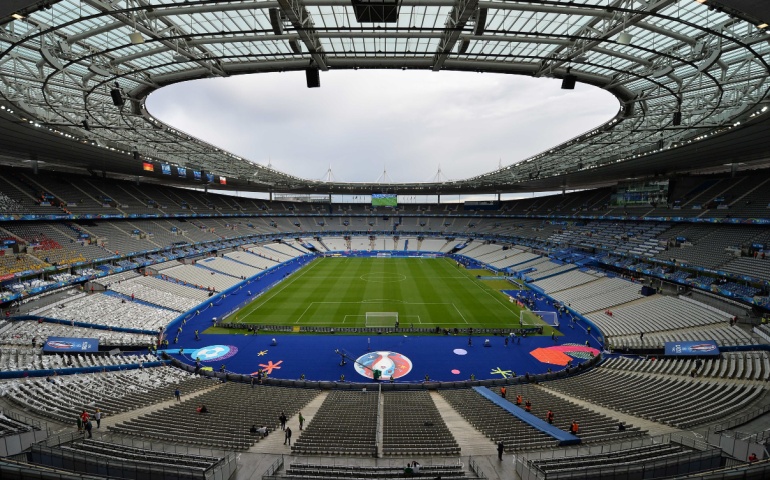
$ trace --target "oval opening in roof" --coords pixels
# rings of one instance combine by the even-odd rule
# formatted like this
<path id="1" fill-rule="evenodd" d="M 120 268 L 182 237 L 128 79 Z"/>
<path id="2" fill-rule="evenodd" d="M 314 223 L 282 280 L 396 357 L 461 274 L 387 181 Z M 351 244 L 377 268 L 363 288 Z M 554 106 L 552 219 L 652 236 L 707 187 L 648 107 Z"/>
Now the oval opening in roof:
<path id="1" fill-rule="evenodd" d="M 308 179 L 325 179 L 330 166 L 336 182 L 375 182 L 386 170 L 388 179 L 396 183 L 435 181 L 440 166 L 443 179 L 463 179 L 526 159 L 585 132 L 611 119 L 618 112 L 618 101 L 613 95 L 599 88 L 578 83 L 575 90 L 561 90 L 561 80 L 494 74 L 385 70 L 331 71 L 320 74 L 321 88 L 307 88 L 304 72 L 258 74 L 189 81 L 165 87 L 153 93 L 147 100 L 148 111 L 163 122 L 242 157 L 266 165 L 269 161 L 277 170 Z"/>

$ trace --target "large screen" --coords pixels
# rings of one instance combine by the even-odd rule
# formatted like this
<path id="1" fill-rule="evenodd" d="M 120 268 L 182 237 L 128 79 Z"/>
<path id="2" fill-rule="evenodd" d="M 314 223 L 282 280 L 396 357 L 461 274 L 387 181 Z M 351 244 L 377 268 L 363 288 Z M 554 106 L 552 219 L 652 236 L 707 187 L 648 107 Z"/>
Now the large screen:
<path id="1" fill-rule="evenodd" d="M 393 207 L 397 207 L 397 194 L 372 194 L 372 206 L 376 207 L 378 206 Z"/>
<path id="2" fill-rule="evenodd" d="M 617 192 L 612 194 L 610 202 L 611 206 L 638 206 L 665 205 L 668 200 L 668 196 L 669 184 L 668 180 L 657 180 L 653 181 L 635 182 L 617 185 Z"/>

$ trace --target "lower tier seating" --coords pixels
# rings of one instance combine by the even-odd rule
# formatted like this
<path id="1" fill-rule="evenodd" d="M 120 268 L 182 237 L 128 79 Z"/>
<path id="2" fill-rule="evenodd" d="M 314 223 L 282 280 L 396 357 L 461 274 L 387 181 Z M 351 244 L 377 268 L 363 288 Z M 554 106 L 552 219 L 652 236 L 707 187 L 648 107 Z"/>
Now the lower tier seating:
<path id="1" fill-rule="evenodd" d="M 526 424 L 503 409 L 471 389 L 463 389 L 459 390 L 444 390 L 440 391 L 441 396 L 473 426 L 495 442 L 504 442 L 505 452 L 518 451 L 530 449 L 553 448 L 559 444 L 556 440 L 544 433 Z"/>
<path id="2" fill-rule="evenodd" d="M 409 392 L 387 392 L 383 393 L 384 402 L 383 451 L 386 455 L 454 455 L 460 453 L 460 448 L 452 435 L 427 391 L 411 391 Z"/>
<path id="3" fill-rule="evenodd" d="M 680 428 L 690 428 L 694 426 L 726 418 L 732 413 L 748 408 L 765 395 L 766 388 L 758 384 L 740 384 L 733 382 L 720 382 L 697 379 L 662 378 L 657 376 L 618 371 L 608 368 L 600 367 L 580 375 L 544 383 L 543 387 L 571 395 L 619 411 Z"/>
<path id="4" fill-rule="evenodd" d="M 324 401 L 321 407 L 296 441 L 292 446 L 292 452 L 316 455 L 356 455 L 373 456 L 375 452 L 378 404 L 379 394 L 375 391 L 331 391 Z"/>
<path id="5" fill-rule="evenodd" d="M 295 414 L 318 394 L 316 390 L 256 385 L 252 387 L 244 384 L 227 383 L 189 400 L 184 400 L 166 408 L 127 421 L 109 428 L 113 432 L 147 437 L 162 441 L 188 443 L 226 449 L 247 449 L 259 439 L 249 432 L 251 425 L 266 426 L 271 432 L 278 426 L 280 413 L 284 412 L 289 417 Z M 197 407 L 205 405 L 209 413 L 197 413 Z"/>

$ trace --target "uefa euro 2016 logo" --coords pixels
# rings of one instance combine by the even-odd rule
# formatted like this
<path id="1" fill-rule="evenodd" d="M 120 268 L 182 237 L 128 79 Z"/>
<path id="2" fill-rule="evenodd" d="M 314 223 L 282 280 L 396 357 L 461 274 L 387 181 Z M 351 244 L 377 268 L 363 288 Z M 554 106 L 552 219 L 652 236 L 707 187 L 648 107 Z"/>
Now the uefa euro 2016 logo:
<path id="1" fill-rule="evenodd" d="M 390 351 L 375 351 L 361 356 L 355 361 L 355 368 L 356 372 L 363 376 L 371 379 L 374 378 L 374 370 L 379 370 L 381 373 L 380 379 L 383 380 L 397 379 L 403 377 L 411 371 L 412 367 L 412 363 L 409 358 L 399 353 Z"/>

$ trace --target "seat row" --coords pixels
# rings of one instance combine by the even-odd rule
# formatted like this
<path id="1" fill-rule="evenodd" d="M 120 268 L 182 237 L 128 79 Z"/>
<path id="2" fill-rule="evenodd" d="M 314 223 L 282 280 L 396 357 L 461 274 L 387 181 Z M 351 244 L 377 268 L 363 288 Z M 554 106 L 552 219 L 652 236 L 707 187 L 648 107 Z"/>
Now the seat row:
<path id="1" fill-rule="evenodd" d="M 727 418 L 731 414 L 749 408 L 764 396 L 766 391 L 764 386 L 756 384 L 738 384 L 734 382 L 720 382 L 695 379 L 667 378 L 599 367 L 577 376 L 546 382 L 543 387 L 571 395 L 619 411 L 680 428 L 688 428 L 713 421 Z M 644 385 L 644 392 L 640 391 L 640 385 Z M 627 392 L 640 392 L 631 396 Z"/>
<path id="2" fill-rule="evenodd" d="M 161 410 L 155 411 L 110 427 L 111 431 L 122 434 L 136 435 L 166 442 L 180 442 L 229 449 L 247 449 L 259 440 L 258 436 L 250 434 L 251 425 L 268 427 L 269 432 L 276 429 L 282 412 L 288 417 L 293 416 L 319 393 L 316 390 L 258 385 L 252 386 L 227 382 L 192 399 L 185 399 Z M 209 413 L 198 413 L 196 408 L 204 404 Z"/>

